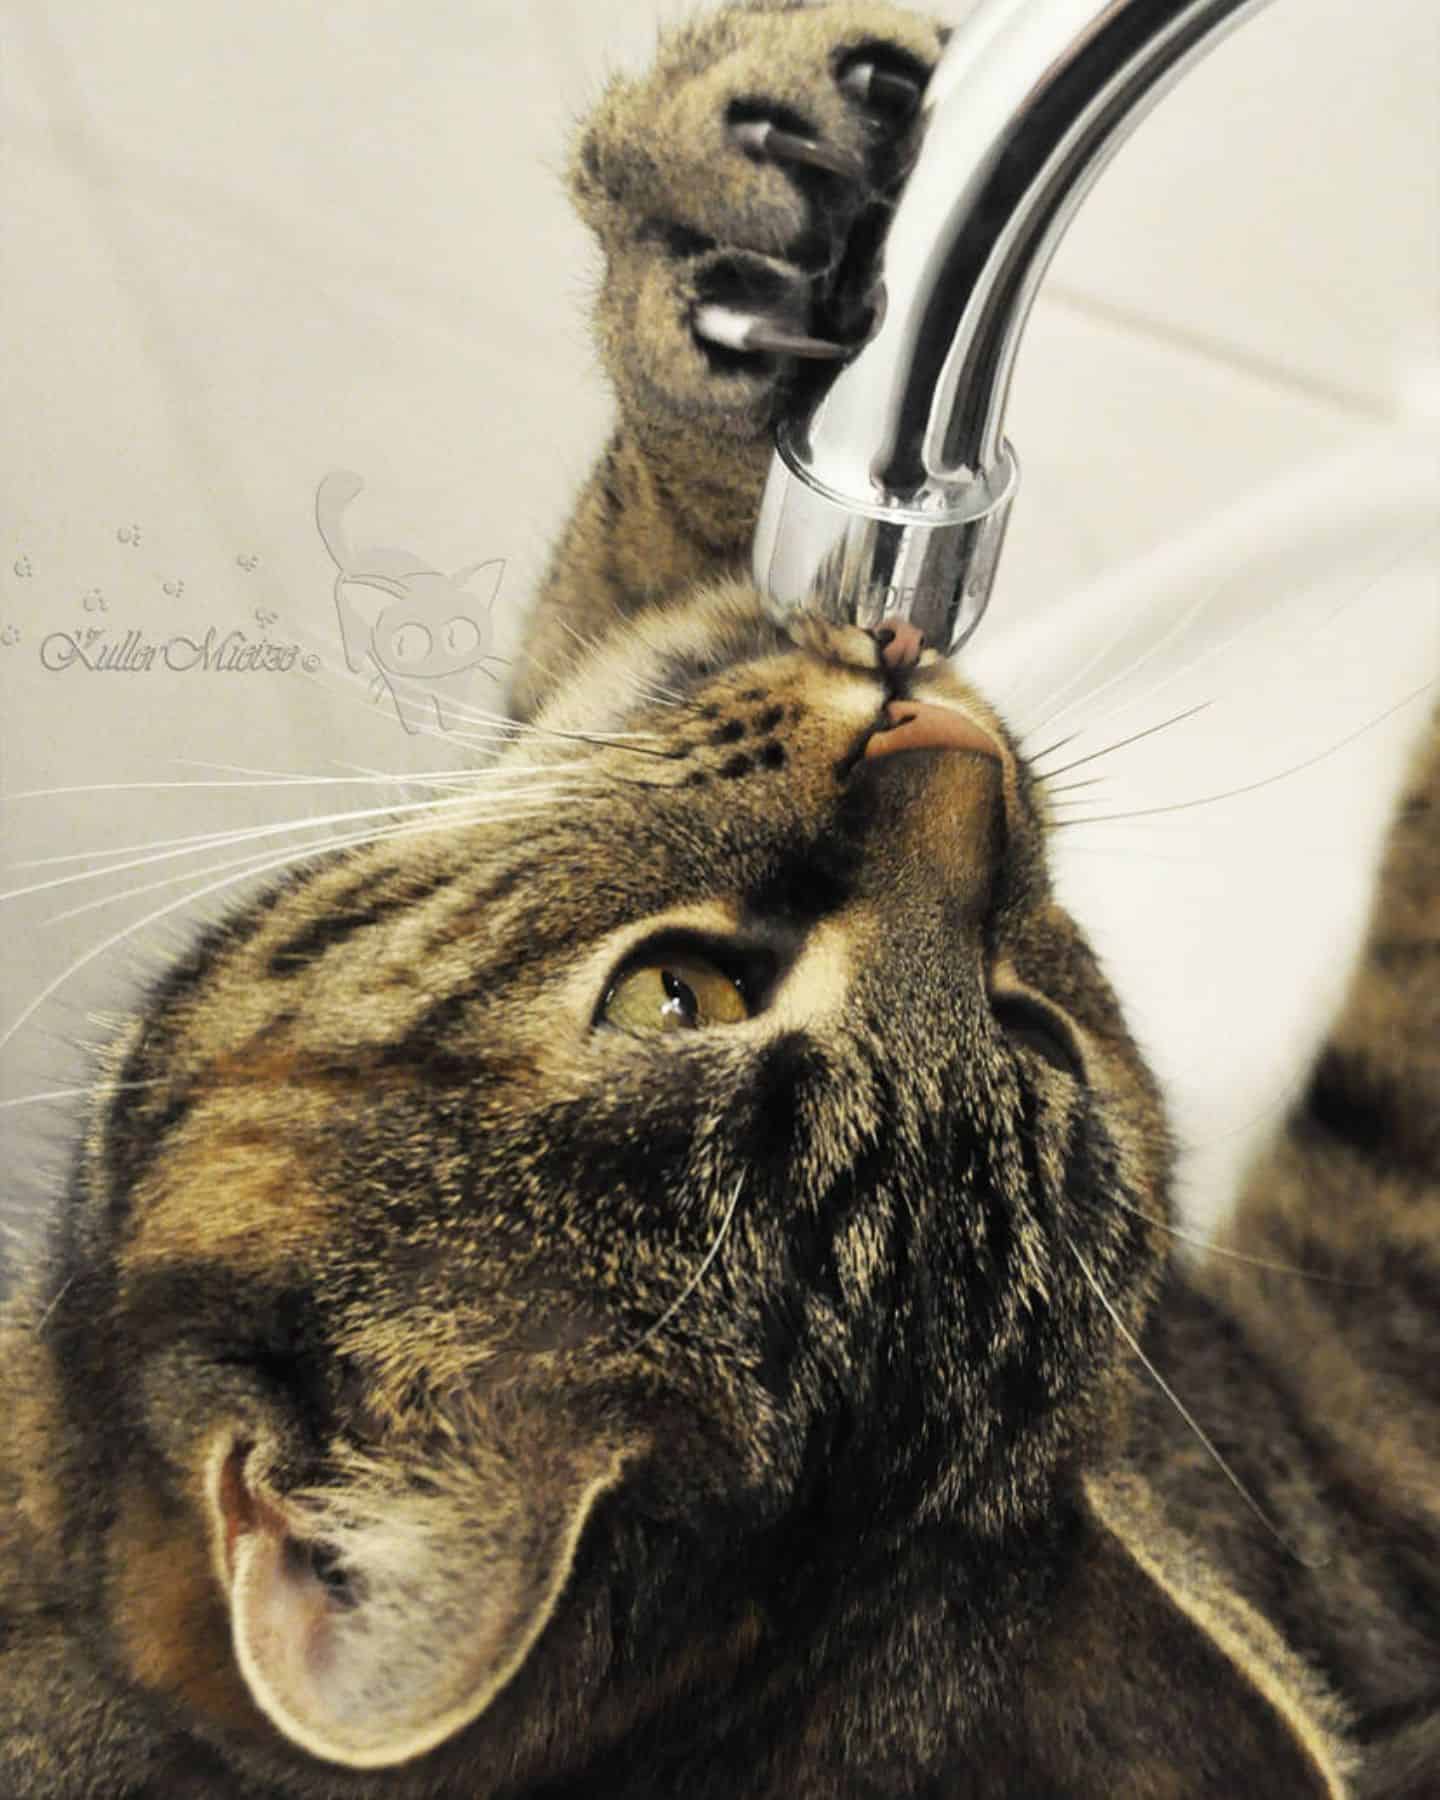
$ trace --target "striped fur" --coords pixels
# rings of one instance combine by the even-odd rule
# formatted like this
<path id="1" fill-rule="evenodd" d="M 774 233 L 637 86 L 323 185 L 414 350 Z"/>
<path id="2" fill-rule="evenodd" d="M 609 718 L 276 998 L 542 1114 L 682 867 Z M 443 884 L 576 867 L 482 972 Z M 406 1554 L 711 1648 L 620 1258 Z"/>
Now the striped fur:
<path id="1" fill-rule="evenodd" d="M 865 633 L 771 626 L 737 569 L 784 365 L 709 358 L 687 326 L 695 300 L 759 256 L 811 274 L 864 214 L 853 194 L 728 154 L 716 133 L 729 103 L 762 104 L 868 158 L 880 188 L 904 165 L 903 121 L 865 116 L 833 83 L 850 55 L 924 71 L 938 28 L 871 0 L 735 8 L 672 33 L 650 77 L 611 84 L 576 148 L 574 188 L 607 256 L 597 323 L 620 417 L 541 591 L 514 708 L 537 728 L 416 832 L 321 858 L 213 931 L 153 989 L 113 1047 L 45 1265 L 0 1316 L 7 1424 L 0 1450 L 0 1794 L 20 1800 L 562 1800 L 1426 1794 L 1440 1765 L 1440 1392 L 1435 1378 L 1440 1271 L 1440 738 L 1424 748 L 1381 875 L 1372 941 L 1304 1101 L 1247 1187 L 1230 1246 L 1335 1277 L 1310 1285 L 1216 1257 L 1193 1270 L 1167 1260 L 1170 1148 L 1160 1099 L 1096 959 L 1050 893 L 1044 792 L 986 700 L 931 657 L 893 669 Z M 749 1016 L 664 1036 L 615 1027 L 609 1007 L 629 973 L 707 959 Z M 882 707 L 899 695 L 963 710 L 993 752 L 881 754 Z M 1140 1341 L 1203 1417 L 1270 1524 L 1236 1493 L 1139 1370 Z"/>

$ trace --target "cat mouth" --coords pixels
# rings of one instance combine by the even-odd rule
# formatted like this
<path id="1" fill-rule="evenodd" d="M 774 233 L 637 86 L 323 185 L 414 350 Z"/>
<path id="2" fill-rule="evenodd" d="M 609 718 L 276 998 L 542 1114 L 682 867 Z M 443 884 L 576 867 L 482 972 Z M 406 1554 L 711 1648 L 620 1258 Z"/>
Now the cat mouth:
<path id="1" fill-rule="evenodd" d="M 880 718 L 866 737 L 861 754 L 866 759 L 921 750 L 965 751 L 986 756 L 1004 765 L 1004 753 L 997 739 L 967 713 L 955 707 L 931 701 L 892 698 L 883 705 Z"/>
<path id="2" fill-rule="evenodd" d="M 1008 758 L 997 737 L 965 710 L 943 702 L 915 700 L 893 694 L 882 703 L 877 717 L 865 727 L 835 767 L 836 778 L 844 783 L 864 761 L 910 752 L 931 751 L 967 752 L 988 757 L 1005 769 Z"/>

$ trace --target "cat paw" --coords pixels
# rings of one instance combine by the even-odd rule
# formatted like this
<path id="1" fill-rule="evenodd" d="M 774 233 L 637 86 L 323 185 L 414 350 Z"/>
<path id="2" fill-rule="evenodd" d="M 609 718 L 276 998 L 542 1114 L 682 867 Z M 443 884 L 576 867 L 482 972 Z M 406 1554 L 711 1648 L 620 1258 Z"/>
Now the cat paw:
<path id="1" fill-rule="evenodd" d="M 625 410 L 652 430 L 666 421 L 735 439 L 759 439 L 774 415 L 777 397 L 805 363 L 836 361 L 857 349 L 874 320 L 867 276 L 875 245 L 907 169 L 921 94 L 941 47 L 944 28 L 922 17 L 872 0 L 839 0 L 813 9 L 769 3 L 727 10 L 668 36 L 648 76 L 613 82 L 579 140 L 570 175 L 577 205 L 602 242 L 608 267 L 596 317 L 601 349 Z"/>

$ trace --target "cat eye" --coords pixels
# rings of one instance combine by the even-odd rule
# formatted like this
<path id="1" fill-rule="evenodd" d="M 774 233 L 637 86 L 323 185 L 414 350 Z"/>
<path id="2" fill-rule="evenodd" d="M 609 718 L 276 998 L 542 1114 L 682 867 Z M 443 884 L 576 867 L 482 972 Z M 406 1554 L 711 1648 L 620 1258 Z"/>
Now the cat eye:
<path id="1" fill-rule="evenodd" d="M 991 1006 L 995 1018 L 1010 1039 L 1033 1052 L 1058 1070 L 1080 1083 L 1086 1078 L 1084 1064 L 1070 1030 L 1048 1007 L 1026 995 L 1015 993 L 991 994 Z"/>
<path id="2" fill-rule="evenodd" d="M 611 985 L 600 1008 L 599 1019 L 605 1023 L 634 1033 L 667 1033 L 740 1022 L 750 1017 L 752 1009 L 741 981 L 720 966 L 695 952 L 655 953 L 629 965 Z"/>

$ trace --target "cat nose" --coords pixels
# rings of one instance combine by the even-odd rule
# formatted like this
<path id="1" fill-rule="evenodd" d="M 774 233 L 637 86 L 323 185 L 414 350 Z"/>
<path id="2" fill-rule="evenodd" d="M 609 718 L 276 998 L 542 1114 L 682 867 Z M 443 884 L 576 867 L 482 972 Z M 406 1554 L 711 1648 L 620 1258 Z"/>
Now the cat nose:
<path id="1" fill-rule="evenodd" d="M 870 628 L 870 633 L 879 648 L 880 662 L 884 668 L 892 670 L 917 666 L 927 642 L 923 632 L 910 620 L 894 614 L 886 616 L 877 626 Z"/>
<path id="2" fill-rule="evenodd" d="M 977 922 L 988 909 L 995 879 L 1008 856 L 1013 816 L 1015 766 L 996 734 L 958 707 L 931 700 L 891 700 L 885 704 L 858 760 L 855 775 L 862 791 L 868 791 L 875 828 L 873 867 L 878 890 L 894 885 L 904 902 L 918 881 L 937 880 L 948 907 Z"/>
<path id="3" fill-rule="evenodd" d="M 955 708 L 933 702 L 895 699 L 882 708 L 882 720 L 865 744 L 864 758 L 872 759 L 914 750 L 965 750 L 987 756 L 1003 764 L 1004 754 L 997 739 L 969 715 Z"/>

